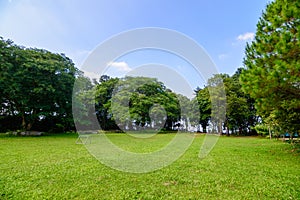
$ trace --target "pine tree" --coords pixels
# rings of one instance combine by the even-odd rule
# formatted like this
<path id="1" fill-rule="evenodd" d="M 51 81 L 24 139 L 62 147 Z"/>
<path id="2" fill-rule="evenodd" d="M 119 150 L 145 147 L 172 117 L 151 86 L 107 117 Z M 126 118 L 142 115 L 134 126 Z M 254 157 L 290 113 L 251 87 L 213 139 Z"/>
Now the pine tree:
<path id="1" fill-rule="evenodd" d="M 256 100 L 255 104 L 258 112 L 263 118 L 268 118 L 272 116 L 274 120 L 279 121 L 279 126 L 284 130 L 295 131 L 300 129 L 300 40 L 300 0 L 276 0 L 267 5 L 266 9 L 259 21 L 257 25 L 256 35 L 254 41 L 246 46 L 244 63 L 246 70 L 243 71 L 240 80 L 243 86 L 243 90 Z"/>

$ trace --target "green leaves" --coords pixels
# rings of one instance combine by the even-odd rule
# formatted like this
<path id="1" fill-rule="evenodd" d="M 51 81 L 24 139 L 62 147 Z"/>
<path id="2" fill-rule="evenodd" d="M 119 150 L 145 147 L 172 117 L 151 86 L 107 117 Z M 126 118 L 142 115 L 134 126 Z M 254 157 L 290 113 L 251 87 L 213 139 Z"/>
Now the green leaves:
<path id="1" fill-rule="evenodd" d="M 208 85 L 202 89 L 197 89 L 196 91 L 200 114 L 200 123 L 202 127 L 204 132 L 206 132 L 206 127 L 212 123 L 212 117 L 214 117 L 214 121 L 213 128 L 221 134 L 225 129 L 228 135 L 230 131 L 232 134 L 251 134 L 251 127 L 254 126 L 257 121 L 256 111 L 254 107 L 254 100 L 248 95 L 243 92 L 239 80 L 240 75 L 244 71 L 240 67 L 232 77 L 226 74 L 217 74 L 208 81 Z M 226 111 L 226 117 L 221 117 L 223 112 L 225 116 L 225 109 Z M 211 109 L 215 109 L 214 113 Z M 215 105 L 212 105 L 213 100 Z M 226 94 L 222 93 L 226 92 Z"/>
<path id="2" fill-rule="evenodd" d="M 55 120 L 60 121 L 64 124 L 65 128 L 69 128 L 73 126 L 71 121 L 72 117 L 71 102 L 73 84 L 78 71 L 74 66 L 73 62 L 63 54 L 55 54 L 45 50 L 39 49 L 29 49 L 15 45 L 10 41 L 6 41 L 1 38 L 0 43 L 0 57 L 1 61 L 0 67 L 1 71 L 0 75 L 1 99 L 2 106 L 9 105 L 3 114 L 6 115 L 19 115 L 22 119 L 22 125 L 23 129 L 30 130 L 36 122 L 41 123 L 41 118 L 45 121 L 49 120 L 56 124 Z"/>
<path id="3" fill-rule="evenodd" d="M 244 64 L 246 68 L 243 72 L 240 78 L 242 84 L 243 90 L 256 100 L 256 107 L 260 115 L 265 118 L 271 117 L 278 122 L 280 127 L 292 130 L 300 130 L 298 114 L 300 111 L 300 89 L 299 85 L 300 79 L 300 37 L 299 33 L 300 23 L 300 5 L 299 1 L 293 0 L 277 0 L 268 5 L 265 12 L 261 18 L 257 25 L 257 30 L 255 39 L 252 43 L 247 45 L 245 55 Z"/>
<path id="4" fill-rule="evenodd" d="M 172 129 L 172 123 L 177 122 L 180 118 L 180 108 L 179 103 L 175 94 L 167 90 L 163 83 L 157 81 L 156 79 L 143 77 L 126 77 L 119 80 L 117 84 L 114 87 L 110 96 L 102 104 L 107 104 L 105 102 L 110 102 L 109 110 L 106 115 L 111 115 L 121 129 L 131 129 L 135 126 L 135 129 L 146 128 L 156 128 L 155 124 L 165 125 L 165 128 Z M 98 87 L 98 91 L 107 91 L 105 84 L 101 83 Z M 105 106 L 99 106 L 98 111 L 102 109 Z M 162 117 L 162 114 L 166 114 L 167 115 Z M 100 105 L 101 101 L 97 104 Z"/>
<path id="5" fill-rule="evenodd" d="M 211 117 L 211 104 L 210 95 L 207 87 L 203 88 L 205 89 L 200 89 L 197 91 L 196 92 L 196 99 L 198 103 L 199 107 L 200 117 L 199 122 L 201 125 L 203 129 L 203 132 L 207 132 L 207 129 L 206 129 L 209 123 L 209 121 Z"/>

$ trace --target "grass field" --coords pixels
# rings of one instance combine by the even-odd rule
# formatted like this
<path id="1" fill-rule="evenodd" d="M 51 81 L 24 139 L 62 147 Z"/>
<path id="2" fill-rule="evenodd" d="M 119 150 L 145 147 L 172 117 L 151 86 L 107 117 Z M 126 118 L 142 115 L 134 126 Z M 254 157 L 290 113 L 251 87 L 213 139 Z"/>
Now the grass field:
<path id="1" fill-rule="evenodd" d="M 212 152 L 203 160 L 198 159 L 199 149 L 203 140 L 204 136 L 197 136 L 193 143 L 185 154 L 170 166 L 154 172 L 142 174 L 134 174 L 117 171 L 103 165 L 88 153 L 84 145 L 75 144 L 77 134 L 64 134 L 39 137 L 0 137 L 0 199 L 300 199 L 300 156 L 298 151 L 293 151 L 291 145 L 279 141 L 248 137 L 221 137 Z M 166 141 L 170 141 L 172 134 L 163 134 L 155 136 L 162 142 L 151 142 L 147 145 L 136 142 L 130 137 L 120 134 L 108 134 L 112 141 L 122 147 L 146 153 L 148 148 L 157 149 Z"/>

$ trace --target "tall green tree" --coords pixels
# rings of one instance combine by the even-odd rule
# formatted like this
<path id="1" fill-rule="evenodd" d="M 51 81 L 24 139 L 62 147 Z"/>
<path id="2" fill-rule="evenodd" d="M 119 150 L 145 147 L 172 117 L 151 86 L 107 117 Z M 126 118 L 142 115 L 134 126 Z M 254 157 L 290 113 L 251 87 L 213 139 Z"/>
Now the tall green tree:
<path id="1" fill-rule="evenodd" d="M 202 127 L 204 132 L 206 132 L 206 127 L 209 125 L 215 125 L 215 131 L 220 129 L 219 133 L 224 130 L 226 130 L 227 134 L 251 134 L 252 130 L 258 119 L 254 105 L 254 101 L 249 95 L 244 93 L 241 88 L 241 85 L 239 81 L 239 77 L 243 69 L 239 68 L 234 75 L 230 76 L 226 74 L 218 74 L 212 77 L 208 82 L 208 86 L 205 86 L 203 89 L 199 88 L 195 89 L 196 94 L 196 98 L 199 106 L 200 116 L 199 122 Z M 222 117 L 216 118 L 214 123 L 219 122 L 219 124 L 212 124 L 211 118 L 212 116 L 212 101 L 215 101 L 215 108 L 219 112 L 223 112 L 224 115 L 220 115 L 223 113 L 214 113 Z"/>
<path id="2" fill-rule="evenodd" d="M 224 82 L 225 79 L 229 78 L 229 75 L 225 74 L 215 74 L 214 76 L 209 79 L 207 85 L 210 97 L 211 105 L 211 115 L 210 120 L 212 127 L 212 131 L 219 134 L 222 134 L 223 130 L 223 124 L 225 123 L 226 115 L 226 92 Z"/>
<path id="3" fill-rule="evenodd" d="M 183 130 L 188 131 L 189 126 L 194 126 L 198 125 L 199 121 L 199 109 L 195 103 L 196 102 L 192 101 L 187 97 L 181 94 L 177 94 L 177 97 L 179 101 L 180 105 L 181 118 L 180 122 L 176 124 L 177 126 L 180 130 L 185 129 Z M 198 114 L 197 112 L 198 110 Z"/>
<path id="4" fill-rule="evenodd" d="M 118 129 L 118 126 L 116 124 L 110 111 L 111 105 L 111 99 L 115 88 L 119 81 L 119 78 L 112 78 L 106 75 L 102 75 L 99 80 L 99 84 L 96 85 L 95 98 L 95 105 L 96 113 L 100 126 L 103 130 L 116 129 Z"/>
<path id="5" fill-rule="evenodd" d="M 240 79 L 242 84 L 243 90 L 255 99 L 255 105 L 259 114 L 264 118 L 268 118 L 272 117 L 275 121 L 279 122 L 279 126 L 286 130 L 293 131 L 300 130 L 300 51 L 300 2 L 297 0 L 275 0 L 267 5 L 266 9 L 259 21 L 257 25 L 257 29 L 255 39 L 251 44 L 247 44 L 246 51 L 246 56 L 244 60 L 245 69 L 242 74 Z"/>
<path id="6" fill-rule="evenodd" d="M 211 117 L 211 103 L 209 91 L 207 86 L 202 89 L 198 88 L 195 92 L 196 92 L 196 99 L 198 103 L 199 107 L 199 112 L 200 114 L 199 119 L 199 123 L 201 124 L 203 132 L 206 133 L 207 131 L 207 126 L 209 125 L 209 121 Z"/>
<path id="7" fill-rule="evenodd" d="M 95 87 L 91 82 L 89 78 L 84 76 L 81 72 L 76 78 L 73 89 L 72 103 L 73 119 L 76 126 L 76 130 L 78 131 L 87 130 L 91 130 L 95 128 L 92 119 L 96 118 L 92 115 L 95 113 Z"/>
<path id="8" fill-rule="evenodd" d="M 176 94 L 166 88 L 164 84 L 152 78 L 140 77 L 126 77 L 119 80 L 118 84 L 114 88 L 113 94 L 110 100 L 110 112 L 113 118 L 121 129 L 138 130 L 142 128 L 156 128 L 155 125 L 161 124 L 160 128 L 172 129 L 175 122 L 180 121 L 180 106 Z"/>
<path id="9" fill-rule="evenodd" d="M 226 121 L 225 125 L 227 129 L 228 134 L 230 129 L 232 134 L 252 134 L 254 127 L 258 119 L 254 105 L 254 100 L 247 94 L 242 91 L 241 84 L 239 81 L 239 77 L 243 70 L 242 68 L 238 68 L 234 75 L 225 79 L 224 81 L 226 89 L 227 108 L 226 115 Z"/>
<path id="10" fill-rule="evenodd" d="M 71 104 L 72 100 L 72 89 L 75 78 L 78 71 L 71 60 L 63 54 L 57 54 L 41 49 L 30 49 L 19 46 L 8 40 L 0 39 L 0 87 L 3 109 L 12 115 L 17 115 L 22 119 L 21 126 L 24 130 L 31 130 L 36 122 L 47 121 L 51 122 L 54 126 L 59 126 L 67 129 L 73 127 L 72 110 Z"/>

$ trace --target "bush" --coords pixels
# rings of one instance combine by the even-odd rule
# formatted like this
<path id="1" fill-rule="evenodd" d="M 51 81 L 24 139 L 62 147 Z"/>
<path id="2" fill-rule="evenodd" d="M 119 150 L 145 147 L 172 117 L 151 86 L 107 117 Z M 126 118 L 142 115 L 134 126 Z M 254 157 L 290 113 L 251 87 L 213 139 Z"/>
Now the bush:
<path id="1" fill-rule="evenodd" d="M 263 124 L 259 124 L 254 127 L 254 128 L 258 134 L 262 135 L 260 136 L 265 136 L 269 135 L 269 131 L 267 126 Z"/>

